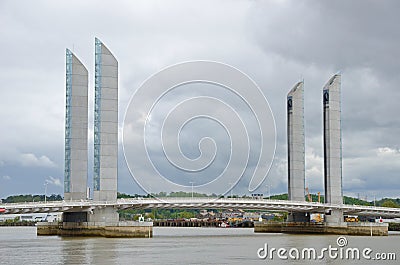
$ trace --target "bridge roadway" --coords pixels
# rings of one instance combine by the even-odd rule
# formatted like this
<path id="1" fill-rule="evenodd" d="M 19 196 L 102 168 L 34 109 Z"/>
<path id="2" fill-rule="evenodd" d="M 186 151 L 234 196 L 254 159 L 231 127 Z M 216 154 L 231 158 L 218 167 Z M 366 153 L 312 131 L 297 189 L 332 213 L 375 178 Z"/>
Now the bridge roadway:
<path id="1" fill-rule="evenodd" d="M 343 204 L 341 205 L 312 202 L 279 200 L 232 198 L 192 198 L 184 197 L 182 198 L 139 198 L 119 199 L 114 202 L 95 201 L 91 200 L 77 201 L 34 202 L 24 203 L 20 203 L 0 204 L 0 209 L 3 208 L 5 214 L 41 213 L 52 212 L 75 212 L 79 211 L 86 212 L 90 212 L 97 208 L 113 207 L 118 210 L 129 209 L 231 209 L 258 210 L 319 213 L 324 213 L 330 210 L 341 209 L 344 214 L 353 215 L 362 215 L 388 217 L 400 217 L 400 208 L 393 208 L 366 206 L 352 205 Z"/>

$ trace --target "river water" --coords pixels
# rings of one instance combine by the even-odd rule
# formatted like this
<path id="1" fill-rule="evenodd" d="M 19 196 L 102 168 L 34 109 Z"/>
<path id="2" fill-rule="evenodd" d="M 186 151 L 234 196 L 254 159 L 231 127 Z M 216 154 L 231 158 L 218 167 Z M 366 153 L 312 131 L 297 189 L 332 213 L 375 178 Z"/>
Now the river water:
<path id="1" fill-rule="evenodd" d="M 50 236 L 36 237 L 36 227 L 0 227 L 0 264 L 152 264 L 291 264 L 400 264 L 400 233 L 392 233 L 387 237 L 362 237 L 346 236 L 347 245 L 341 248 L 357 248 L 361 251 L 366 248 L 370 248 L 373 252 L 366 256 L 373 258 L 376 253 L 395 253 L 397 260 L 385 261 L 367 260 L 361 256 L 359 260 L 348 259 L 340 258 L 338 249 L 336 258 L 331 258 L 326 251 L 322 260 L 309 260 L 306 253 L 306 259 L 302 259 L 300 253 L 299 260 L 295 260 L 287 255 L 291 251 L 292 257 L 296 257 L 296 251 L 289 250 L 295 248 L 301 253 L 304 248 L 315 248 L 319 256 L 321 249 L 330 245 L 339 249 L 337 241 L 338 236 L 270 234 L 255 234 L 252 228 L 186 228 L 154 227 L 154 237 L 149 239 L 75 238 Z M 287 260 L 280 259 L 275 252 L 272 260 L 269 256 L 262 260 L 265 251 L 261 250 L 259 259 L 257 252 L 261 248 L 265 248 L 265 244 L 268 244 L 268 252 L 273 248 L 283 248 L 287 250 L 286 254 Z M 285 258 L 285 253 L 281 256 Z"/>

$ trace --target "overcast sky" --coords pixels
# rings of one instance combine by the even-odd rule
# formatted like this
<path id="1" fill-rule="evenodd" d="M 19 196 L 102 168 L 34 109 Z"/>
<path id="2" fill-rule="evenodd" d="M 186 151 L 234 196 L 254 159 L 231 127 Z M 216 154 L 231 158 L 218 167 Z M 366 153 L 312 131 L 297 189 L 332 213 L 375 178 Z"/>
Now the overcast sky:
<path id="1" fill-rule="evenodd" d="M 343 194 L 372 199 L 374 195 L 378 197 L 400 197 L 400 107 L 398 103 L 400 96 L 400 49 L 399 18 L 400 3 L 396 1 L 281 1 L 196 1 L 136 1 L 68 1 L 0 1 L 0 85 L 0 198 L 15 194 L 44 194 L 44 182 L 49 180 L 48 193 L 63 194 L 65 89 L 65 48 L 71 49 L 89 69 L 90 154 L 92 155 L 94 74 L 94 37 L 100 38 L 113 53 L 119 62 L 119 115 L 121 129 L 125 111 L 131 96 L 145 79 L 169 65 L 192 60 L 212 60 L 232 65 L 249 75 L 260 87 L 268 100 L 276 121 L 277 141 L 276 155 L 269 175 L 258 192 L 265 193 L 267 184 L 272 186 L 271 193 L 287 193 L 286 94 L 298 80 L 305 80 L 306 178 L 306 184 L 312 192 L 323 191 L 322 108 L 322 87 L 331 76 L 340 71 L 342 75 Z M 122 155 L 120 153 L 119 170 L 119 191 L 127 193 L 143 193 L 130 175 Z M 243 194 L 247 192 L 247 184 L 241 182 L 232 192 Z M 89 157 L 89 179 L 91 184 L 93 159 Z"/>

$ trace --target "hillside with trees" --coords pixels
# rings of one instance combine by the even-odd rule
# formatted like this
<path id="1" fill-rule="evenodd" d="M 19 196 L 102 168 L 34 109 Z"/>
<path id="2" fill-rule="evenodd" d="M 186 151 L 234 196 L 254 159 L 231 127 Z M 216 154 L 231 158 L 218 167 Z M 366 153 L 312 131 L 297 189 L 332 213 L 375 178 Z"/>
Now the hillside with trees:
<path id="1" fill-rule="evenodd" d="M 29 194 L 27 195 L 18 195 L 8 196 L 7 198 L 3 199 L 2 200 L 3 203 L 15 203 L 32 202 L 45 201 L 45 196 L 43 195 L 33 195 Z M 62 201 L 63 199 L 64 198 L 60 195 L 53 194 L 49 196 L 46 196 L 46 201 Z"/>

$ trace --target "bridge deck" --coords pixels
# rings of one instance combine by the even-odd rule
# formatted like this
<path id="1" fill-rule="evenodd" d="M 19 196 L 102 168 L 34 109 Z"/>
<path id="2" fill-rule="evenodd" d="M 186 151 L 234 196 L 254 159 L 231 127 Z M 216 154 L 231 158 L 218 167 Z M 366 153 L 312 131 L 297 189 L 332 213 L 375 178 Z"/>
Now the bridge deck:
<path id="1" fill-rule="evenodd" d="M 64 212 L 88 211 L 88 212 L 98 208 L 113 207 L 119 210 L 126 209 L 232 209 L 255 210 L 263 210 L 297 212 L 323 213 L 329 210 L 341 209 L 346 214 L 391 217 L 400 217 L 400 208 L 375 207 L 371 206 L 326 204 L 314 202 L 279 200 L 253 199 L 233 198 L 185 198 L 144 198 L 122 199 L 112 202 L 87 200 L 83 201 L 72 201 L 38 202 L 7 204 L 0 204 L 0 208 L 4 208 L 4 214 L 29 213 Z"/>

